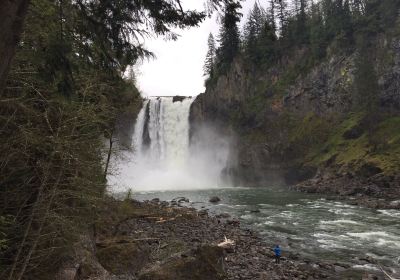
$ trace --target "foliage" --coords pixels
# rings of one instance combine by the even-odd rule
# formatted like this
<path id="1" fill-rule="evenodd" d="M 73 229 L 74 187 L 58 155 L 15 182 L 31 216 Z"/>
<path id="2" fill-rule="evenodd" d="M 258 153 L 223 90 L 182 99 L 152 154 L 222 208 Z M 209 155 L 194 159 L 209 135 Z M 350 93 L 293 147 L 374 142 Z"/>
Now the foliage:
<path id="1" fill-rule="evenodd" d="M 221 73 L 225 73 L 229 68 L 233 60 L 239 52 L 240 40 L 240 36 L 239 32 L 238 23 L 242 15 L 238 10 L 241 8 L 240 0 L 236 1 L 233 1 L 225 5 L 223 13 L 221 20 L 222 24 L 221 24 L 219 36 L 218 40 L 220 45 L 217 51 L 217 57 L 216 57 L 218 72 Z"/>
<path id="2" fill-rule="evenodd" d="M 204 68 L 204 75 L 209 77 L 213 76 L 214 69 L 215 67 L 216 51 L 216 47 L 214 37 L 210 32 L 208 39 L 208 49 L 205 61 Z"/>
<path id="3" fill-rule="evenodd" d="M 134 75 L 125 76 L 125 71 L 140 59 L 152 54 L 142 46 L 143 39 L 152 34 L 161 35 L 175 40 L 174 28 L 183 28 L 198 25 L 206 16 L 206 12 L 184 10 L 178 0 L 145 1 L 69 0 L 58 1 L 32 0 L 26 20 L 26 24 L 11 69 L 6 88 L 0 95 L 1 142 L 0 175 L 0 279 L 54 279 L 54 273 L 73 249 L 73 245 L 81 235 L 96 223 L 97 214 L 105 197 L 106 188 L 104 160 L 104 137 L 113 140 L 115 121 L 120 114 L 135 107 L 142 100 L 134 83 Z M 232 1 L 209 0 L 210 10 Z"/>

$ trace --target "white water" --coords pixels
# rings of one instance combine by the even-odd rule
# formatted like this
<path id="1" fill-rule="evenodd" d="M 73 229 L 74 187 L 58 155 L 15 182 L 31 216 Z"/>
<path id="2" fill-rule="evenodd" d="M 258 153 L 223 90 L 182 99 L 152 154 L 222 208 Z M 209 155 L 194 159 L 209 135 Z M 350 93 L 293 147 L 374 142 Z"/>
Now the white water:
<path id="1" fill-rule="evenodd" d="M 180 190 L 210 188 L 222 187 L 221 173 L 227 162 L 229 154 L 229 143 L 212 129 L 203 129 L 200 137 L 190 146 L 189 135 L 190 126 L 189 121 L 190 106 L 193 101 L 191 97 L 174 103 L 172 98 L 163 97 L 161 98 L 151 98 L 145 102 L 137 118 L 134 131 L 132 151 L 125 151 L 122 158 L 113 160 L 114 174 L 107 178 L 113 192 L 121 192 L 131 189 L 135 191 L 164 190 Z M 149 141 L 144 141 L 143 135 L 148 135 Z"/>

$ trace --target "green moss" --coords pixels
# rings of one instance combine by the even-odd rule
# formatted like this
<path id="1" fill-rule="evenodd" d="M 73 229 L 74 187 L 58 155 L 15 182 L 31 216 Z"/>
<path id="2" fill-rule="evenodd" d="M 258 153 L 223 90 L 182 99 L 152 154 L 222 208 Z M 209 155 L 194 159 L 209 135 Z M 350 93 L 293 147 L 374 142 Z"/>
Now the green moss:
<path id="1" fill-rule="evenodd" d="M 330 160 L 335 159 L 330 163 L 342 166 L 346 166 L 356 171 L 366 163 L 371 164 L 381 169 L 385 174 L 391 174 L 400 168 L 400 117 L 389 117 L 382 121 L 374 128 L 365 128 L 361 135 L 354 139 L 346 139 L 342 136 L 348 131 L 359 125 L 363 118 L 364 114 L 352 114 L 336 128 L 332 127 L 332 132 L 325 144 L 319 149 L 315 150 L 311 156 L 313 164 L 318 166 L 325 163 Z"/>

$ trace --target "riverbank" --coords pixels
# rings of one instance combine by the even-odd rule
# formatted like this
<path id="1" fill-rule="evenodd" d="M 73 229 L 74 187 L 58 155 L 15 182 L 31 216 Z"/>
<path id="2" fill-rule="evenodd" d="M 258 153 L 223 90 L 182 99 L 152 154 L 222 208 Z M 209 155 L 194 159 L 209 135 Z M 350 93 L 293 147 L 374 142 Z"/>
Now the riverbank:
<path id="1" fill-rule="evenodd" d="M 326 174 L 317 176 L 314 178 L 301 183 L 293 187 L 294 190 L 309 193 L 317 193 L 327 195 L 328 199 L 346 201 L 351 204 L 376 209 L 400 209 L 400 176 L 386 176 L 379 174 L 365 179 L 348 175 L 338 175 Z"/>
<path id="2" fill-rule="evenodd" d="M 119 201 L 109 199 L 99 214 L 99 218 L 94 227 L 93 234 L 83 237 L 81 242 L 76 246 L 73 260 L 69 259 L 58 273 L 58 279 L 137 279 L 141 280 L 196 279 L 306 279 L 357 279 L 346 264 L 304 260 L 299 254 L 288 253 L 284 248 L 281 264 L 275 264 L 271 247 L 275 245 L 260 238 L 257 233 L 241 227 L 240 221 L 227 214 L 209 215 L 206 210 L 198 211 L 192 208 L 180 206 L 184 199 L 166 202 L 155 199 L 151 201 L 141 202 L 130 199 Z M 234 246 L 225 250 L 217 245 L 224 241 L 224 236 L 236 242 Z M 371 274 L 362 279 L 384 279 Z"/>

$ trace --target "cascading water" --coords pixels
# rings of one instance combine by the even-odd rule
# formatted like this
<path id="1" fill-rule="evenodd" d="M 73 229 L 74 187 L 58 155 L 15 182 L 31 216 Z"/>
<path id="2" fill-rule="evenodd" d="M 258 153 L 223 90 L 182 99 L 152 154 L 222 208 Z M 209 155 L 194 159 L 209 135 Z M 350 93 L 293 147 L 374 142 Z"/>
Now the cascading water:
<path id="1" fill-rule="evenodd" d="M 113 161 L 113 166 L 116 172 L 107 179 L 113 191 L 120 192 L 130 189 L 136 191 L 175 190 L 207 188 L 218 187 L 222 185 L 221 174 L 227 163 L 229 152 L 229 143 L 223 138 L 210 131 L 203 132 L 202 140 L 195 141 L 190 146 L 189 135 L 189 118 L 190 108 L 193 98 L 189 97 L 174 102 L 173 97 L 154 97 L 145 101 L 136 121 L 133 138 L 133 144 L 132 151 L 125 152 L 122 158 Z"/>

